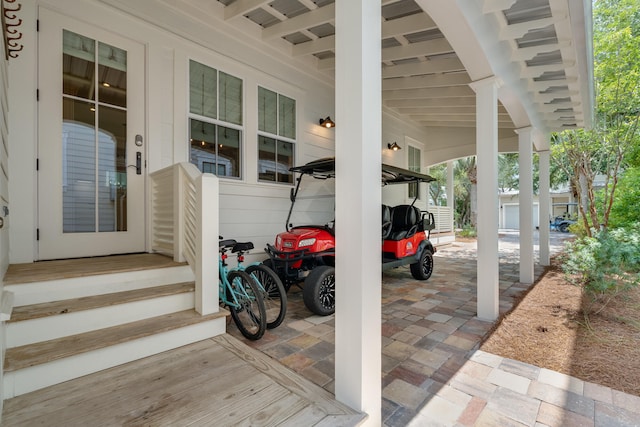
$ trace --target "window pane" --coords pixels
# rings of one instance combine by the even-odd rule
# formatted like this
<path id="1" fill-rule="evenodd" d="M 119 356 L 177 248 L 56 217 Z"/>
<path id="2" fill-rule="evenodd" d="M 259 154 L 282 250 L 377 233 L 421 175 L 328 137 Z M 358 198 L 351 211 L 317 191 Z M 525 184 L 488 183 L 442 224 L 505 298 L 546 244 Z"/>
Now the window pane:
<path id="1" fill-rule="evenodd" d="M 126 165 L 126 111 L 118 109 L 101 106 L 98 111 L 98 122 L 99 126 L 98 135 L 98 210 L 99 226 L 98 231 L 104 232 L 115 231 L 127 231 L 127 188 Z"/>
<path id="2" fill-rule="evenodd" d="M 218 176 L 240 177 L 240 139 L 241 131 L 219 126 L 218 127 L 218 162 L 217 166 L 218 170 Z"/>
<path id="3" fill-rule="evenodd" d="M 102 43 L 99 43 L 98 70 L 98 101 L 126 108 L 127 60 L 127 51 Z"/>
<path id="4" fill-rule="evenodd" d="M 279 94 L 279 135 L 293 139 L 295 139 L 296 135 L 295 129 L 296 125 L 295 108 L 295 100 Z"/>
<path id="5" fill-rule="evenodd" d="M 259 87 L 258 99 L 259 121 L 259 130 L 261 131 L 270 133 L 276 135 L 277 133 L 277 94 L 261 87 Z"/>
<path id="6" fill-rule="evenodd" d="M 264 181 L 287 183 L 293 183 L 293 175 L 288 169 L 293 167 L 294 151 L 294 144 L 287 142 L 280 141 L 264 136 L 258 136 L 259 154 L 259 159 L 258 168 L 259 180 Z"/>
<path id="7" fill-rule="evenodd" d="M 95 86 L 94 81 L 95 75 L 95 41 L 91 39 L 69 31 L 65 30 L 63 32 L 63 93 L 69 95 L 87 99 L 95 99 Z"/>
<path id="8" fill-rule="evenodd" d="M 63 233 L 90 232 L 96 232 L 95 211 L 95 112 L 94 103 L 84 102 L 63 98 L 63 124 L 62 131 L 63 163 L 62 167 L 63 179 Z"/>
<path id="9" fill-rule="evenodd" d="M 258 138 L 258 152 L 258 172 L 259 180 L 268 181 L 276 181 L 276 174 L 277 170 L 276 155 L 275 151 L 276 147 L 276 139 L 260 136 Z"/>
<path id="10" fill-rule="evenodd" d="M 278 176 L 278 182 L 287 183 L 293 183 L 293 174 L 288 169 L 294 166 L 294 149 L 295 145 L 288 142 L 278 141 L 277 152 Z"/>
<path id="11" fill-rule="evenodd" d="M 219 110 L 219 119 L 231 123 L 241 125 L 242 123 L 242 97 L 243 93 L 242 86 L 242 80 L 220 71 L 219 76 L 219 102 L 220 106 Z"/>
<path id="12" fill-rule="evenodd" d="M 216 147 L 215 141 L 216 133 L 215 125 L 192 119 L 190 121 L 190 162 L 197 166 L 203 172 L 215 173 L 215 165 L 217 164 Z"/>
<path id="13" fill-rule="evenodd" d="M 206 66 L 194 61 L 190 61 L 190 112 L 196 114 L 212 118 L 217 118 L 217 100 L 217 70 Z"/>
<path id="14" fill-rule="evenodd" d="M 408 169 L 416 172 L 420 172 L 421 168 L 421 151 L 415 147 L 408 145 Z M 409 185 L 408 192 L 408 197 L 414 197 L 419 196 L 419 183 L 414 183 Z M 417 198 L 420 199 L 420 197 Z"/>

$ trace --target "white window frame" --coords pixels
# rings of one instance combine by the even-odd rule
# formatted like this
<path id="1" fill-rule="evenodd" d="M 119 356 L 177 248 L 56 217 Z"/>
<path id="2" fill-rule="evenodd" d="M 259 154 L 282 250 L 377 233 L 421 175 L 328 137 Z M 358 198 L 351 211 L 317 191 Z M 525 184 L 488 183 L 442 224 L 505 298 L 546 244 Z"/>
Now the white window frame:
<path id="1" fill-rule="evenodd" d="M 239 176 L 215 175 L 220 179 L 225 179 L 239 181 L 244 180 L 245 168 L 245 149 L 246 145 L 245 136 L 246 116 L 245 112 L 246 96 L 246 83 L 245 79 L 218 67 L 211 65 L 205 61 L 189 57 L 186 64 L 187 82 L 187 119 L 188 161 L 191 161 L 191 120 L 193 119 L 216 126 L 216 130 L 219 126 L 240 131 L 239 145 L 238 166 L 240 169 Z M 190 62 L 192 61 L 210 68 L 216 71 L 216 119 L 191 112 L 190 95 L 191 82 L 190 79 Z M 218 119 L 220 115 L 220 93 L 219 88 L 220 76 L 220 72 L 224 73 L 240 80 L 242 84 L 241 107 L 242 122 L 240 125 Z M 215 170 L 219 168 L 220 164 L 216 164 Z"/>
<path id="2" fill-rule="evenodd" d="M 407 169 L 416 172 L 421 172 L 422 166 L 422 149 L 414 144 L 407 144 Z M 413 191 L 417 192 L 417 200 L 422 200 L 419 182 L 414 184 L 409 184 L 407 192 L 408 197 L 412 200 L 415 198 L 416 194 L 413 193 Z M 409 154 L 412 149 L 417 151 L 418 156 L 417 157 L 419 164 L 417 168 L 409 163 L 410 161 Z"/>
<path id="3" fill-rule="evenodd" d="M 293 149 L 292 156 L 294 166 L 296 161 L 297 149 L 298 123 L 298 118 L 299 102 L 297 98 L 266 86 L 258 84 L 256 90 L 256 99 L 259 100 L 259 94 L 260 88 L 267 90 L 276 94 L 278 98 L 276 112 L 276 134 L 260 130 L 260 112 L 259 107 L 256 103 L 256 114 L 257 124 L 256 129 L 257 133 L 256 138 L 256 154 L 257 182 L 265 184 L 273 184 L 293 186 L 296 180 L 292 178 L 292 182 L 281 182 L 277 180 L 270 180 L 260 179 L 260 158 L 259 154 L 260 146 L 260 137 L 264 137 L 276 140 L 276 149 L 275 156 L 277 159 L 277 147 L 279 142 L 284 142 L 292 144 Z M 280 113 L 279 102 L 280 96 L 284 96 L 295 101 L 295 127 L 294 125 L 295 138 L 291 138 L 279 135 L 280 129 Z"/>

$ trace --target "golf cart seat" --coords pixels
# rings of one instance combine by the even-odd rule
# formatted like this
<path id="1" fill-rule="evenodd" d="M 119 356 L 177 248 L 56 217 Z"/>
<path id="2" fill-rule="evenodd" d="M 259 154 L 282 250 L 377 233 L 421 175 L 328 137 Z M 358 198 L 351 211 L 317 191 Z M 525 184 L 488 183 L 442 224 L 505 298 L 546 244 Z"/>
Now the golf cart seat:
<path id="1" fill-rule="evenodd" d="M 391 210 L 389 206 L 382 204 L 382 238 L 383 240 L 388 238 L 390 234 L 392 229 L 391 214 Z"/>
<path id="2" fill-rule="evenodd" d="M 418 230 L 421 217 L 420 211 L 417 207 L 410 205 L 399 205 L 391 208 L 391 215 L 392 227 L 391 232 L 387 239 L 390 240 L 400 240 L 408 238 L 416 234 Z"/>

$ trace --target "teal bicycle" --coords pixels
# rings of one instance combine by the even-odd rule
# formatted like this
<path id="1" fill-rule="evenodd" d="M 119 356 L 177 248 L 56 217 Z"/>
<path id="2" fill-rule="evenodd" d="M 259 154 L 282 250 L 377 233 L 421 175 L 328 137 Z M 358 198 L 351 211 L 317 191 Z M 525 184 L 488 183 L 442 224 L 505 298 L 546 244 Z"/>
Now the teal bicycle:
<path id="1" fill-rule="evenodd" d="M 226 249 L 231 249 L 231 252 L 237 254 L 237 265 L 236 270 L 245 272 L 251 275 L 256 281 L 261 291 L 265 305 L 266 311 L 266 328 L 272 329 L 280 325 L 283 321 L 286 315 L 287 301 L 287 294 L 282 282 L 275 272 L 265 265 L 260 263 L 255 263 L 244 267 L 244 254 L 254 248 L 253 242 L 238 243 L 237 241 L 231 239 L 221 241 Z"/>
<path id="2" fill-rule="evenodd" d="M 226 261 L 227 257 L 226 252 L 236 243 L 236 241 L 219 241 L 219 298 L 230 310 L 232 318 L 243 336 L 251 340 L 259 340 L 265 333 L 267 322 L 267 314 L 263 296 L 263 291 L 253 276 L 246 272 L 236 269 L 229 269 Z"/>

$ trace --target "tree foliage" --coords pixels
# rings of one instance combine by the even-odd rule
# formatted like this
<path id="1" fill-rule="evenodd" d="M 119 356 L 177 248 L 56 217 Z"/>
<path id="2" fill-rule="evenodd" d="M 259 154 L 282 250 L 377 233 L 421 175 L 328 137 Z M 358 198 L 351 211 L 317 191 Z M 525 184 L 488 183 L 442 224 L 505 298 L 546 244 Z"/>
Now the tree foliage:
<path id="1" fill-rule="evenodd" d="M 610 215 L 615 198 L 620 172 L 631 164 L 631 160 L 638 157 L 638 128 L 640 108 L 640 45 L 637 41 L 640 34 L 640 0 L 597 0 L 594 4 L 594 72 L 596 88 L 596 103 L 595 122 L 592 130 L 573 130 L 560 133 L 553 139 L 552 150 L 555 172 L 570 179 L 578 200 L 580 215 L 587 234 L 591 235 L 591 228 L 608 227 Z M 594 182 L 597 175 L 602 175 L 606 178 L 601 196 L 597 196 Z"/>

